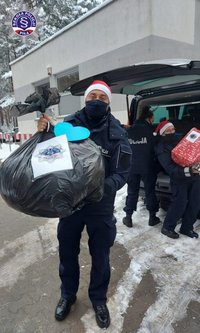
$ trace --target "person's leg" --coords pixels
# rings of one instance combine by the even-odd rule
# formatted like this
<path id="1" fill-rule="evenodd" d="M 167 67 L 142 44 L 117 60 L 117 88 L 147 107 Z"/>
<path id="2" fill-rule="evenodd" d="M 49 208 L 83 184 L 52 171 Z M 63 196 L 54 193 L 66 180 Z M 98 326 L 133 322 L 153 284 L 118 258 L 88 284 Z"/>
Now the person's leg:
<path id="1" fill-rule="evenodd" d="M 180 234 L 181 233 L 185 234 L 192 238 L 194 237 L 197 238 L 198 234 L 193 231 L 193 226 L 197 218 L 197 216 L 200 210 L 200 180 L 199 178 L 195 181 L 191 182 L 188 186 L 188 203 L 186 209 L 182 218 L 182 222 L 180 230 Z"/>
<path id="2" fill-rule="evenodd" d="M 79 284 L 79 263 L 78 259 L 80 251 L 80 240 L 82 231 L 84 227 L 81 217 L 81 211 L 66 218 L 61 218 L 58 225 L 57 235 L 59 243 L 59 256 L 60 258 L 59 273 L 61 281 L 61 297 L 56 308 L 55 317 L 58 320 L 64 320 L 70 311 L 71 305 L 75 302 Z"/>
<path id="3" fill-rule="evenodd" d="M 133 211 L 136 211 L 137 209 L 137 204 L 139 195 L 139 191 L 141 176 L 138 174 L 131 174 L 127 183 L 128 184 L 127 189 L 127 194 L 125 206 L 123 210 L 126 212 L 126 216 L 123 219 L 123 223 L 128 227 L 132 227 L 132 217 Z"/>
<path id="4" fill-rule="evenodd" d="M 171 238 L 178 238 L 179 236 L 174 230 L 176 226 L 178 221 L 183 215 L 186 208 L 187 202 L 187 182 L 177 183 L 172 182 L 171 184 L 172 196 L 172 201 L 167 212 L 163 225 L 161 232 L 165 235 Z"/>
<path id="5" fill-rule="evenodd" d="M 89 237 L 88 243 L 92 262 L 90 277 L 90 282 L 88 292 L 90 299 L 96 314 L 96 320 L 99 327 L 103 328 L 107 328 L 110 323 L 110 318 L 108 309 L 106 305 L 107 297 L 107 292 L 110 279 L 110 262 L 109 258 L 110 254 L 110 248 L 113 244 L 116 236 L 116 220 L 114 216 L 90 216 L 87 220 L 87 230 Z"/>
<path id="6" fill-rule="evenodd" d="M 159 209 L 159 203 L 156 196 L 155 191 L 155 187 L 157 176 L 157 175 L 153 173 L 149 173 L 142 176 L 142 178 L 144 185 L 145 193 L 146 207 L 149 212 L 149 225 L 152 226 L 157 225 L 159 222 L 160 224 L 160 220 L 156 215 L 156 214 Z"/>
<path id="7" fill-rule="evenodd" d="M 60 258 L 59 273 L 61 281 L 61 296 L 65 297 L 70 295 L 74 296 L 77 292 L 79 283 L 79 262 L 80 244 L 81 234 L 84 228 L 84 224 L 81 218 L 81 214 L 82 213 L 78 212 L 66 218 L 61 218 L 58 225 L 57 235 L 59 243 L 59 256 Z"/>
<path id="8" fill-rule="evenodd" d="M 116 220 L 114 216 L 91 216 L 87 218 L 87 230 L 89 237 L 88 243 L 89 247 L 90 254 L 92 259 L 92 265 L 91 270 L 89 290 L 88 289 L 90 299 L 92 303 L 97 305 L 106 303 L 107 298 L 106 296 L 109 283 L 110 279 L 110 263 L 109 259 L 110 253 L 110 247 L 112 247 L 116 236 Z"/>

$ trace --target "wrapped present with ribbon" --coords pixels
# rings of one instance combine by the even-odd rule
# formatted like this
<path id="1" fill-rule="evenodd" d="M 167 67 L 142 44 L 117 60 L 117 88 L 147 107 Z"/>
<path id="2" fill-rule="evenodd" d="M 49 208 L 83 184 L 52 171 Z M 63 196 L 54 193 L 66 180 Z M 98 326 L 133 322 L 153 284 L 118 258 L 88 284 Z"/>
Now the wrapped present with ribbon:
<path id="1" fill-rule="evenodd" d="M 190 130 L 176 146 L 172 151 L 172 158 L 175 163 L 184 167 L 190 167 L 194 165 L 195 164 L 199 164 L 200 162 L 200 130 L 194 127 Z"/>

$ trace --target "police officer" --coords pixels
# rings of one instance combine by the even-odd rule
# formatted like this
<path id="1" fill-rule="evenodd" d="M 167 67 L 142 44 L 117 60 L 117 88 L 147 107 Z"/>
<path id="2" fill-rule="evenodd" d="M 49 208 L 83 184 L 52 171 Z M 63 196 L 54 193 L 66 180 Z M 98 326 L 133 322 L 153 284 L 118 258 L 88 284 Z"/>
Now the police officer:
<path id="1" fill-rule="evenodd" d="M 156 213 L 159 209 L 159 204 L 155 194 L 155 185 L 157 177 L 158 168 L 158 164 L 156 161 L 154 150 L 155 141 L 155 137 L 153 134 L 154 129 L 152 124 L 153 122 L 153 114 L 149 107 L 147 106 L 142 110 L 139 118 L 131 127 L 127 129 L 129 141 L 132 149 L 132 160 L 131 167 L 127 183 L 128 185 L 127 191 L 126 204 L 124 208 L 126 215 L 123 219 L 123 223 L 128 227 L 132 227 L 132 216 L 133 212 L 137 210 L 137 204 L 139 195 L 140 181 L 142 180 L 144 184 L 146 207 L 149 212 L 149 225 L 153 226 L 159 223 L 160 219 L 156 215 Z"/>
<path id="2" fill-rule="evenodd" d="M 95 80 L 87 89 L 84 96 L 85 100 L 85 107 L 81 110 L 72 115 L 69 115 L 65 120 L 76 126 L 83 126 L 88 128 L 91 132 L 90 138 L 98 145 L 104 158 L 105 166 L 105 175 L 104 196 L 100 202 L 85 205 L 81 210 L 66 218 L 61 218 L 58 225 L 58 233 L 60 264 L 59 271 L 61 282 L 61 297 L 55 311 L 55 318 L 62 321 L 69 313 L 72 305 L 76 300 L 76 296 L 79 285 L 79 275 L 80 273 L 78 260 L 80 249 L 80 244 L 81 234 L 85 226 L 89 237 L 88 242 L 92 263 L 88 293 L 96 315 L 96 319 L 97 323 L 100 328 L 107 328 L 110 323 L 110 318 L 109 311 L 106 304 L 107 300 L 107 291 L 110 279 L 110 267 L 109 260 L 110 248 L 114 242 L 116 234 L 116 220 L 113 215 L 114 203 L 116 193 L 126 182 L 130 165 L 131 157 L 131 150 L 125 130 L 121 126 L 119 121 L 112 116 L 110 110 L 111 92 L 110 88 L 105 82 Z M 48 117 L 44 117 L 39 120 L 38 127 L 38 131 L 42 131 L 47 127 Z"/>
<path id="3" fill-rule="evenodd" d="M 175 230 L 177 223 L 181 219 L 180 233 L 192 238 L 198 238 L 198 234 L 193 230 L 193 226 L 197 218 L 198 213 L 200 210 L 200 173 L 194 166 L 190 168 L 188 167 L 182 167 L 174 162 L 171 157 L 171 151 L 177 144 L 181 138 L 175 131 L 174 125 L 169 120 L 162 121 L 157 127 L 155 131 L 159 134 L 160 138 L 155 148 L 158 159 L 160 163 L 170 177 L 172 196 L 172 201 L 167 212 L 161 231 L 161 233 L 171 238 L 175 239 L 179 238 L 179 234 Z"/>

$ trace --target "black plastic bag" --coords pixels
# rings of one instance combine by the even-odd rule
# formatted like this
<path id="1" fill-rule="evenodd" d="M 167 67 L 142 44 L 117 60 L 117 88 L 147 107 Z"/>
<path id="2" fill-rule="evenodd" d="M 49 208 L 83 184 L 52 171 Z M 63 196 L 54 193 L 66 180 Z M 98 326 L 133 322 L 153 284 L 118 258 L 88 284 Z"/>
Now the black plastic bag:
<path id="1" fill-rule="evenodd" d="M 32 138 L 27 141 L 10 155 L 3 163 L 0 168 L 0 193 L 8 205 L 15 209 L 28 215 L 46 217 L 66 217 L 70 215 L 87 203 L 95 202 L 101 200 L 103 195 L 104 177 L 104 168 L 103 161 L 100 150 L 92 140 L 88 139 L 77 142 L 69 142 L 71 156 L 74 169 L 70 170 L 58 171 L 41 176 L 33 180 L 33 172 L 31 162 L 32 153 L 38 143 L 54 137 L 54 133 L 41 133 L 37 132 Z"/>

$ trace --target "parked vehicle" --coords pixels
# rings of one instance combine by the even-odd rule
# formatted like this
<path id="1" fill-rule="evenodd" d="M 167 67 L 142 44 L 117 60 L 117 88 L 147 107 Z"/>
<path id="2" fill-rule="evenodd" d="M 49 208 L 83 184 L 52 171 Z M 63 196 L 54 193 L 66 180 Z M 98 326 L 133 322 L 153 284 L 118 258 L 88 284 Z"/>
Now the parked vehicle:
<path id="1" fill-rule="evenodd" d="M 161 120 L 169 120 L 176 126 L 176 131 L 184 135 L 193 127 L 200 129 L 200 61 L 194 60 L 171 59 L 169 60 L 162 60 L 143 63 L 121 68 L 98 74 L 75 83 L 70 89 L 72 95 L 82 95 L 89 84 L 95 79 L 101 79 L 107 82 L 111 86 L 112 92 L 126 95 L 128 117 L 130 126 L 138 118 L 141 109 L 146 105 L 150 106 L 154 114 L 154 123 L 155 127 Z M 167 210 L 171 195 L 169 177 L 163 172 L 158 175 L 156 187 L 156 192 L 162 208 Z M 132 95 L 132 101 L 129 108 L 128 100 Z M 141 195 L 143 192 L 143 184 L 141 184 Z"/>

